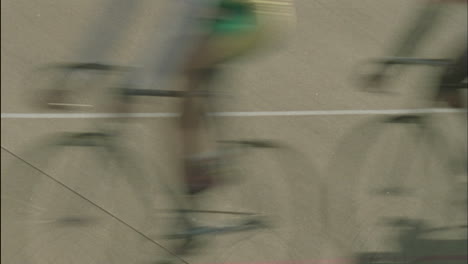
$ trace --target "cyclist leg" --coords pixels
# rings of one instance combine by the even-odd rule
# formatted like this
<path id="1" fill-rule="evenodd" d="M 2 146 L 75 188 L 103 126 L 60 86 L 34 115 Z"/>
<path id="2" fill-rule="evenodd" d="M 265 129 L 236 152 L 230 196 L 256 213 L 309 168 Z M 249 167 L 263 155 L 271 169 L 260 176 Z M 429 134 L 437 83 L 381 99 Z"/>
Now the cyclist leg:
<path id="1" fill-rule="evenodd" d="M 257 31 L 253 31 L 225 34 L 218 34 L 210 36 L 200 42 L 193 51 L 188 61 L 184 70 L 184 76 L 185 80 L 184 89 L 190 93 L 183 99 L 182 106 L 181 124 L 185 174 L 185 178 L 189 194 L 196 194 L 212 186 L 215 180 L 217 164 L 218 159 L 213 135 L 204 120 L 206 102 L 206 98 L 195 95 L 200 91 L 204 90 L 215 75 L 221 65 L 241 55 L 245 54 L 255 46 L 257 42 Z"/>
<path id="2" fill-rule="evenodd" d="M 220 5 L 221 11 L 226 11 L 226 16 L 222 15 L 213 21 L 213 26 L 210 32 L 193 50 L 184 70 L 184 75 L 186 79 L 185 90 L 194 93 L 203 89 L 213 76 L 217 69 L 223 64 L 242 55 L 258 51 L 257 47 L 264 47 L 280 38 L 271 38 L 278 27 L 283 29 L 279 32 L 287 32 L 287 25 L 291 24 L 292 5 L 285 5 L 284 1 L 279 1 L 283 4 L 270 6 L 266 9 L 253 1 L 223 0 Z M 184 156 L 185 172 L 189 194 L 195 194 L 213 185 L 213 168 L 217 161 L 216 149 L 214 139 L 203 119 L 205 102 L 203 97 L 188 96 L 184 98 L 181 122 L 182 126 L 182 140 Z M 286 39 L 286 35 L 282 34 L 282 40 Z"/>

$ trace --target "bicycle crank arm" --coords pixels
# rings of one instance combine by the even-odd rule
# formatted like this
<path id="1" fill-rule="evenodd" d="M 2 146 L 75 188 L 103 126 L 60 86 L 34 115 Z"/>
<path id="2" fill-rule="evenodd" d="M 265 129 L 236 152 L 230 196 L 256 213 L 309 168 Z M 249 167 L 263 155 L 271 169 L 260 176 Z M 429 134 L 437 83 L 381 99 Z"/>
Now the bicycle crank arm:
<path id="1" fill-rule="evenodd" d="M 241 223 L 237 225 L 233 225 L 221 227 L 213 227 L 203 226 L 191 228 L 184 232 L 165 236 L 166 238 L 171 239 L 184 239 L 189 238 L 194 236 L 198 236 L 212 234 L 230 233 L 237 232 L 247 231 L 255 229 L 265 228 L 269 226 L 267 223 L 259 219 L 251 219 Z"/>

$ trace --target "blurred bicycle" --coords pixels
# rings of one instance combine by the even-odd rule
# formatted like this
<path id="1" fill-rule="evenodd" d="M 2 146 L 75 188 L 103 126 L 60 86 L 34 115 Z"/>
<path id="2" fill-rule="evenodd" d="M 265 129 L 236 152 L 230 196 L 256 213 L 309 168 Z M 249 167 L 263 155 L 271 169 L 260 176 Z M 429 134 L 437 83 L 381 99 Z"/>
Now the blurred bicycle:
<path id="1" fill-rule="evenodd" d="M 37 102 L 61 111 L 88 108 L 94 104 L 80 102 L 80 94 L 86 91 L 99 91 L 99 96 L 92 96 L 91 100 L 108 108 L 112 114 L 107 118 L 92 121 L 86 132 L 61 133 L 42 141 L 38 146 L 32 148 L 28 159 L 17 157 L 23 163 L 19 168 L 31 170 L 40 175 L 29 188 L 23 188 L 21 192 L 27 199 L 17 207 L 23 208 L 28 227 L 23 229 L 28 240 L 23 251 L 37 263 L 45 263 L 79 261 L 78 248 L 89 253 L 88 259 L 100 263 L 124 263 L 126 258 L 118 248 L 118 226 L 124 225 L 132 230 L 143 240 L 166 250 L 167 262 L 183 261 L 182 257 L 200 247 L 205 236 L 227 233 L 248 233 L 227 244 L 222 262 L 237 257 L 229 251 L 236 251 L 250 243 L 258 244 L 267 241 L 282 248 L 272 251 L 269 257 L 293 259 L 283 241 L 286 235 L 271 228 L 291 217 L 287 200 L 288 173 L 282 172 L 284 158 L 274 158 L 284 152 L 282 144 L 261 140 L 223 140 L 221 135 L 216 135 L 216 126 L 208 112 L 216 95 L 213 80 L 228 61 L 269 45 L 276 25 L 283 25 L 293 19 L 292 5 L 287 1 L 221 0 L 217 1 L 193 1 L 192 12 L 194 29 L 188 33 L 187 57 L 178 65 L 173 78 L 179 89 L 161 89 L 134 87 L 132 81 L 139 69 L 125 66 L 108 65 L 98 62 L 53 65 L 45 69 L 58 74 L 58 78 L 48 79 L 49 85 L 34 95 Z M 142 157 L 122 140 L 126 130 L 125 119 L 132 116 L 131 111 L 135 97 L 156 96 L 179 98 L 183 101 L 180 122 L 182 135 L 180 141 L 183 148 L 183 186 L 158 175 L 156 184 L 149 180 L 140 163 Z M 204 195 L 218 189 L 223 195 L 223 199 L 202 200 Z M 121 188 L 128 194 L 124 205 L 121 199 L 113 198 Z M 96 227 L 96 223 L 106 215 L 116 221 Z M 268 190 L 253 193 L 248 186 L 268 186 Z M 156 235 L 148 234 L 145 230 L 149 223 L 158 231 Z M 114 77 L 123 81 L 117 86 L 106 81 Z M 155 209 L 153 203 L 156 199 L 164 207 Z M 277 149 L 270 154 L 264 154 L 264 149 Z M 92 209 L 84 210 L 84 204 L 91 205 Z M 85 181 L 94 182 L 87 187 L 83 185 Z M 56 199 L 68 193 L 67 199 Z M 38 250 L 42 241 L 49 241 Z M 89 228 L 100 229 L 94 233 Z"/>

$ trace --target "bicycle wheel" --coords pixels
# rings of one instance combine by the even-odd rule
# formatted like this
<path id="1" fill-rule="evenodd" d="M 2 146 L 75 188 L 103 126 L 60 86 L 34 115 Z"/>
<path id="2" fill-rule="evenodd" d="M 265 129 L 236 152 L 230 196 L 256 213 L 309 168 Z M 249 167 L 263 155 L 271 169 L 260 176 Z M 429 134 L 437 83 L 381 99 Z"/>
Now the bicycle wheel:
<path id="1" fill-rule="evenodd" d="M 357 252 L 373 250 L 378 251 L 390 251 L 394 245 L 388 245 L 386 236 L 391 235 L 391 231 L 383 226 L 378 222 L 384 217 L 417 217 L 420 212 L 421 202 L 419 192 L 426 162 L 423 144 L 425 137 L 422 117 L 413 115 L 398 115 L 368 121 L 353 128 L 353 132 L 345 137 L 338 149 L 329 169 L 330 184 L 333 195 L 330 202 L 329 216 L 334 232 L 341 235 L 334 238 L 336 243 L 346 252 L 353 254 Z"/>
<path id="2" fill-rule="evenodd" d="M 149 199 L 143 195 L 149 195 L 147 188 L 148 184 L 141 177 L 134 163 L 126 159 L 126 153 L 114 146 L 110 136 L 98 133 L 84 133 L 80 134 L 70 134 L 40 145 L 13 167 L 6 171 L 2 187 L 2 203 L 13 202 L 7 207 L 12 217 L 4 224 L 10 228 L 11 235 L 21 241 L 22 246 L 17 248 L 15 253 L 6 258 L 22 263 L 138 263 L 138 259 L 144 257 L 141 253 L 142 241 L 146 239 L 143 232 L 137 233 L 146 225 Z"/>
<path id="3" fill-rule="evenodd" d="M 103 104 L 109 96 L 109 92 L 105 89 L 99 89 L 103 87 L 108 87 L 126 73 L 134 68 L 115 65 L 111 65 L 98 63 L 61 63 L 47 65 L 33 70 L 22 81 L 25 88 L 22 96 L 28 100 L 32 105 L 41 109 L 71 110 L 88 112 L 91 111 L 103 111 L 108 105 Z"/>
<path id="4" fill-rule="evenodd" d="M 428 168 L 425 177 L 427 183 L 423 186 L 425 190 L 423 200 L 425 200 L 425 219 L 436 226 L 453 226 L 467 223 L 467 218 L 466 213 L 468 188 L 466 184 L 467 182 L 467 146 L 468 140 L 466 136 L 467 132 L 466 121 L 466 112 L 460 115 L 432 115 L 428 123 L 427 150 Z"/>
<path id="5" fill-rule="evenodd" d="M 449 208 L 445 196 L 451 193 L 447 187 L 449 183 L 454 177 L 449 175 L 461 170 L 454 168 L 467 168 L 462 165 L 467 161 L 461 162 L 466 155 L 466 150 L 455 151 L 460 144 L 445 142 L 446 137 L 435 128 L 433 116 L 401 115 L 370 121 L 353 129 L 353 133 L 344 139 L 345 144 L 341 145 L 334 163 L 330 170 L 332 176 L 341 183 L 334 186 L 336 196 L 331 213 L 333 219 L 339 219 L 345 215 L 352 216 L 345 224 L 351 229 L 340 229 L 339 222 L 333 223 L 352 243 L 343 239 L 339 241 L 352 251 L 366 252 L 370 251 L 387 252 L 395 249 L 399 246 L 390 242 L 395 229 L 389 228 L 381 223 L 382 219 L 394 217 L 423 220 L 433 225 L 451 225 L 441 217 L 448 214 L 443 210 Z M 461 192 L 466 198 L 466 190 Z M 449 218 L 453 219 L 453 214 L 449 214 Z"/>

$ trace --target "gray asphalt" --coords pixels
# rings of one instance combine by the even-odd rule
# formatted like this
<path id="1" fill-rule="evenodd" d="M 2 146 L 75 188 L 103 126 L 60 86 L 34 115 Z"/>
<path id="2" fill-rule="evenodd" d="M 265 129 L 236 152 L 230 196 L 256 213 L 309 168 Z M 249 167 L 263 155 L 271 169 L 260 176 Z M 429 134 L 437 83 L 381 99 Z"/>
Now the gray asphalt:
<path id="1" fill-rule="evenodd" d="M 245 180 L 239 183 L 224 185 L 204 195 L 199 203 L 208 208 L 255 210 L 272 216 L 275 228 L 228 235 L 209 236 L 202 240 L 207 243 L 193 255 L 182 257 L 189 263 L 286 263 L 297 261 L 308 263 L 351 263 L 350 257 L 358 252 L 398 250 L 395 227 L 382 224 L 387 217 L 405 217 L 425 220 L 433 227 L 466 225 L 466 208 L 450 203 L 466 195 L 466 175 L 454 174 L 459 178 L 447 180 L 448 171 L 430 149 L 423 149 L 414 141 L 403 142 L 404 150 L 399 164 L 389 164 L 388 159 L 399 141 L 400 130 L 368 123 L 379 118 L 371 114 L 351 115 L 220 117 L 226 129 L 224 136 L 230 139 L 266 139 L 281 142 L 289 149 L 278 151 L 255 151 L 243 160 Z M 88 119 L 1 118 L 2 192 L 1 263 L 150 263 L 166 255 L 172 242 L 157 236 L 166 231 L 172 218 L 159 210 L 171 205 L 165 186 L 177 187 L 178 160 L 177 120 L 173 118 L 132 119 L 125 123 L 125 132 L 117 143 L 129 147 L 123 160 L 133 160 L 137 163 L 110 162 L 92 148 L 68 149 L 55 156 L 49 155 L 46 138 L 63 132 L 92 131 Z M 370 94 L 359 91 L 355 77 L 367 59 L 385 55 L 400 29 L 409 23 L 420 6 L 420 1 L 394 0 L 369 0 L 351 1 L 329 0 L 296 0 L 298 21 L 295 34 L 284 49 L 237 62 L 218 85 L 230 96 L 220 100 L 218 110 L 227 112 L 410 109 L 430 106 L 428 89 L 433 83 L 438 70 L 422 68 L 410 69 L 390 83 L 394 94 Z M 51 112 L 34 106 L 38 88 L 51 79 L 40 79 L 33 70 L 47 63 L 76 61 L 85 62 L 93 61 L 124 65 L 156 67 L 165 55 L 181 11 L 176 1 L 122 0 L 42 1 L 4 0 L 2 4 L 1 93 L 1 113 L 38 113 Z M 435 33 L 430 36 L 416 56 L 441 58 L 453 56 L 466 34 L 466 8 L 450 5 Z M 453 139 L 454 149 L 459 147 L 466 153 L 466 123 L 457 128 L 457 120 L 467 116 L 461 113 L 436 115 L 434 123 Z M 387 183 L 386 176 L 393 168 L 414 191 L 410 196 L 372 196 L 368 190 Z M 178 99 L 144 98 L 137 101 L 132 112 L 178 112 Z M 98 105 L 85 113 L 104 113 L 110 111 L 102 92 L 92 86 L 83 97 L 83 103 Z M 466 230 L 457 229 L 430 235 L 427 239 L 466 240 Z M 431 255 L 458 263 L 453 257 L 467 253 L 436 246 Z M 193 216 L 201 224 L 227 220 L 216 216 Z M 403 162 L 414 157 L 416 166 L 405 168 Z M 460 190 L 454 191 L 452 182 L 457 182 Z M 61 217 L 62 223 L 54 223 L 54 217 Z M 432 158 L 428 163 L 421 163 L 425 157 Z M 44 174 L 63 182 L 65 187 Z"/>

